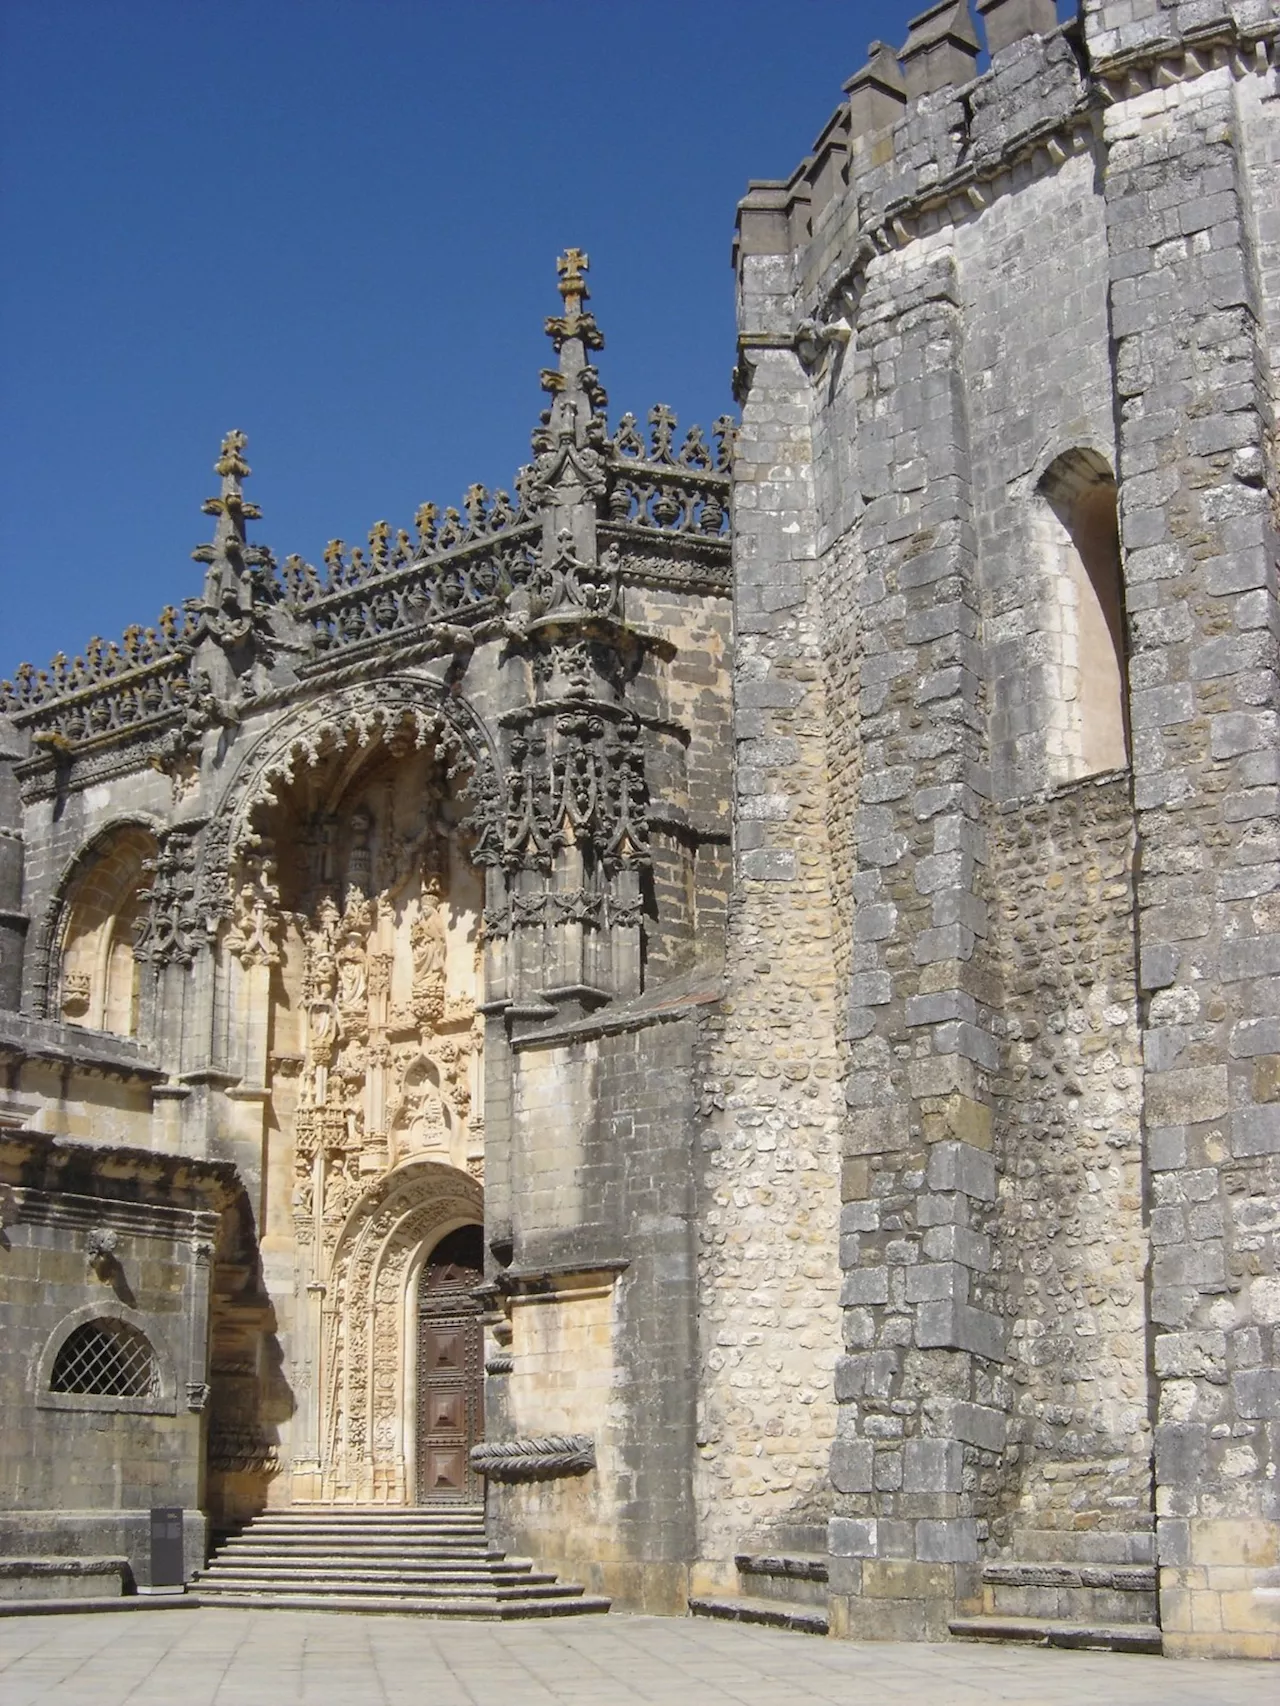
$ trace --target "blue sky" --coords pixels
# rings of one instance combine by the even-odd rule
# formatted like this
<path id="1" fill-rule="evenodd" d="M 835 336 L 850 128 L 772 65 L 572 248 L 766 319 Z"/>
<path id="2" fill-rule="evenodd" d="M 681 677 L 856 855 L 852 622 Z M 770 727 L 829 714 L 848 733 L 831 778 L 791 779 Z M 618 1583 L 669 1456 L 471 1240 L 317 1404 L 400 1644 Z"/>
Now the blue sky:
<path id="1" fill-rule="evenodd" d="M 406 525 L 419 502 L 456 503 L 470 482 L 509 486 L 541 407 L 542 317 L 555 309 L 554 255 L 569 243 L 587 248 L 612 416 L 663 401 L 705 426 L 728 406 L 734 335 L 730 245 L 735 205 L 749 178 L 785 176 L 805 153 L 876 36 L 900 46 L 915 6 L 824 0 L 236 0 L 5 0 L 0 12 L 0 610 L 0 675 L 155 615 L 200 588 L 190 550 L 209 534 L 199 503 L 216 487 L 210 467 L 226 429 L 245 429 L 263 542 L 317 562 L 329 537 L 361 542 L 374 520 Z"/>

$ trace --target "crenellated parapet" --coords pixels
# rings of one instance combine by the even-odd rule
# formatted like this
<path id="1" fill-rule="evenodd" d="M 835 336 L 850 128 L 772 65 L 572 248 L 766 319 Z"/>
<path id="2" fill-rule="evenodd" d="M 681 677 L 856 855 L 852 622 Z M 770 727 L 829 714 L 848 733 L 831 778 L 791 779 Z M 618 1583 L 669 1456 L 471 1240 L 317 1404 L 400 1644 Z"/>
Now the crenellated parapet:
<path id="1" fill-rule="evenodd" d="M 1070 157 L 1093 147 L 1103 111 L 1120 101 L 1224 68 L 1237 78 L 1275 63 L 1280 22 L 1271 3 L 1164 7 L 1138 21 L 1129 6 L 1086 3 L 1079 18 L 1059 26 L 1052 0 L 994 0 L 978 5 L 991 63 L 981 76 L 974 75 L 981 41 L 965 0 L 943 0 L 912 20 L 900 51 L 872 42 L 865 65 L 844 84 L 844 99 L 817 136 L 813 150 L 785 180 L 752 182 L 739 206 L 733 258 L 739 275 L 748 256 L 788 256 L 793 262 L 794 318 L 831 322 L 846 318 L 873 258 L 935 232 L 973 221 L 994 201 L 1034 177 L 1055 173 Z M 744 299 L 743 350 L 760 338 L 777 341 L 777 325 L 750 326 L 750 304 Z"/>

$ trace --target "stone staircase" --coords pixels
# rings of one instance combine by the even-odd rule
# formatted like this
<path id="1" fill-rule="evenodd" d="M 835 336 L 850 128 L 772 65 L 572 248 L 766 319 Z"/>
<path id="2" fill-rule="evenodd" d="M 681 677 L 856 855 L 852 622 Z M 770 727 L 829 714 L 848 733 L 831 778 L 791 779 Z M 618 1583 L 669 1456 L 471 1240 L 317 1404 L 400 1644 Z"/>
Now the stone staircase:
<path id="1" fill-rule="evenodd" d="M 735 1559 L 739 1584 L 738 1594 L 690 1597 L 689 1608 L 692 1615 L 793 1629 L 805 1633 L 826 1635 L 828 1631 L 827 1594 L 828 1569 L 826 1556 L 814 1551 L 776 1551 L 738 1554 Z"/>
<path id="2" fill-rule="evenodd" d="M 1063 1536 L 1028 1532 L 1015 1544 L 1022 1561 L 990 1560 L 982 1567 L 982 1611 L 951 1619 L 951 1633 L 961 1638 L 1032 1642 L 1040 1645 L 1148 1653 L 1161 1652 L 1156 1572 L 1150 1534 L 1094 1536 L 1098 1556 L 1090 1558 L 1089 1536 L 1078 1537 L 1075 1560 L 1062 1561 Z"/>
<path id="3" fill-rule="evenodd" d="M 489 1546 L 481 1507 L 423 1508 L 407 1510 L 306 1508 L 264 1513 L 219 1543 L 194 1587 L 203 1604 L 264 1608 L 406 1613 L 489 1619 L 506 1619 L 608 1612 L 610 1601 L 535 1569 L 530 1559 L 509 1557 Z"/>

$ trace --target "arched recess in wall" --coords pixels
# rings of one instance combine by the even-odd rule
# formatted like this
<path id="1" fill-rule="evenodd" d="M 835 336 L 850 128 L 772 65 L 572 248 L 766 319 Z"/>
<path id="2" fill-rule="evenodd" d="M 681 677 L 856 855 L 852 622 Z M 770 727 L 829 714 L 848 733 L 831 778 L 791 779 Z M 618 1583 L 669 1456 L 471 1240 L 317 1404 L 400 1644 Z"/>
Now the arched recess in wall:
<path id="1" fill-rule="evenodd" d="M 138 1028 L 139 967 L 134 954 L 134 935 L 147 883 L 149 862 L 156 857 L 157 840 L 148 825 L 130 821 L 109 828 L 78 856 L 64 884 L 57 904 L 47 968 L 44 1007 L 49 1017 L 122 1036 L 136 1036 Z"/>
<path id="2" fill-rule="evenodd" d="M 324 1373 L 319 1430 L 320 1484 L 326 1496 L 343 1487 L 356 1502 L 404 1504 L 412 1493 L 416 1409 L 419 1276 L 424 1261 L 445 1236 L 462 1227 L 483 1225 L 483 1191 L 478 1181 L 446 1164 L 413 1159 L 383 1178 L 359 1198 L 346 1219 L 329 1259 L 325 1297 L 323 1354 L 317 1360 Z"/>
<path id="3" fill-rule="evenodd" d="M 1074 448 L 1054 458 L 1037 484 L 1048 551 L 1053 608 L 1050 631 L 1057 640 L 1060 701 L 1053 721 L 1057 738 L 1052 755 L 1064 781 L 1123 768 L 1130 762 L 1124 604 L 1116 482 L 1106 459 L 1093 449 Z"/>

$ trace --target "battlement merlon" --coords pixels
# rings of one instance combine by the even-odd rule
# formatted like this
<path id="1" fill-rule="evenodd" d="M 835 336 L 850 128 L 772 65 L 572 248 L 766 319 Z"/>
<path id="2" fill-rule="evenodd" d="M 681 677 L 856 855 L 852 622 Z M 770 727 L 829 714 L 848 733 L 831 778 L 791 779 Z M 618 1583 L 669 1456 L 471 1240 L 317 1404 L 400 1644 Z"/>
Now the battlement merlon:
<path id="1" fill-rule="evenodd" d="M 1222 64 L 1237 74 L 1275 63 L 1280 22 L 1275 0 L 1219 1 L 1210 7 L 1163 5 L 1149 18 L 1132 21 L 1127 0 L 1085 0 L 1080 17 L 1058 26 L 1053 0 L 978 0 L 992 64 L 974 78 L 978 38 L 965 5 L 943 2 L 911 20 L 907 42 L 899 52 L 872 42 L 865 64 L 844 85 L 845 98 L 819 134 L 812 151 L 784 180 L 752 181 L 738 209 L 732 255 L 739 282 L 741 346 L 788 343 L 787 324 L 830 321 L 844 314 L 870 259 L 932 230 L 973 218 L 1010 185 L 1014 171 L 1048 172 L 1090 144 L 1099 109 L 1149 88 L 1186 80 Z"/>

